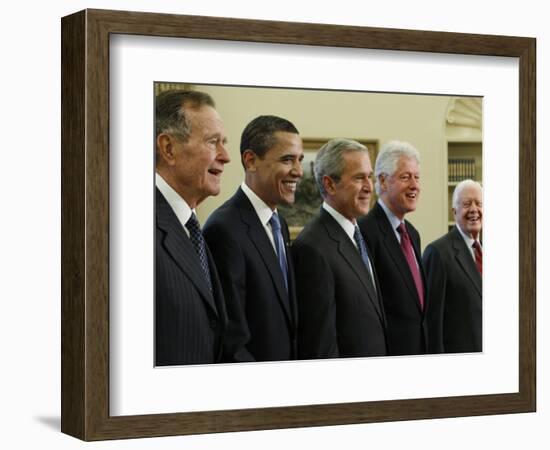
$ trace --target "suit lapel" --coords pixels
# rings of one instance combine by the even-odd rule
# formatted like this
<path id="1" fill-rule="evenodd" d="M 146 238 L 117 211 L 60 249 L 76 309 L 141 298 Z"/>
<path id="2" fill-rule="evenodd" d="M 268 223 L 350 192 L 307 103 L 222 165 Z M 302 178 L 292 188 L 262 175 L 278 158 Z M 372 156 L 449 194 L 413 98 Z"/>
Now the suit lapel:
<path id="1" fill-rule="evenodd" d="M 455 227 L 452 231 L 452 244 L 455 258 L 459 266 L 466 274 L 481 297 L 482 294 L 482 279 L 481 275 L 478 271 L 471 254 L 465 243 L 463 238 L 459 231 Z"/>
<path id="2" fill-rule="evenodd" d="M 416 300 L 416 305 L 420 312 L 422 312 L 416 288 L 409 266 L 389 221 L 382 207 L 377 203 L 375 206 L 375 211 L 377 220 L 383 239 L 384 245 L 393 260 L 410 292 Z M 415 251 L 415 256 L 418 262 L 418 255 L 419 251 L 416 247 L 416 245 L 413 241 L 413 247 Z"/>
<path id="3" fill-rule="evenodd" d="M 156 189 L 156 207 L 157 227 L 164 231 L 164 238 L 161 244 L 170 255 L 185 274 L 189 277 L 204 300 L 211 308 L 214 312 L 218 313 L 213 296 L 209 289 L 202 272 L 200 268 L 200 261 L 190 240 L 172 209 L 160 191 Z M 209 256 L 209 264 L 213 264 L 212 260 Z"/>
<path id="4" fill-rule="evenodd" d="M 247 228 L 251 241 L 256 248 L 272 279 L 277 292 L 280 303 L 291 323 L 292 319 L 289 303 L 288 294 L 286 290 L 283 277 L 275 251 L 264 228 L 259 219 L 253 206 L 248 198 L 240 188 L 232 199 L 240 213 L 241 219 Z M 285 240 L 285 249 L 288 253 L 287 243 L 288 243 L 287 237 L 283 236 Z"/>
<path id="5" fill-rule="evenodd" d="M 336 242 L 338 246 L 338 251 L 363 284 L 370 300 L 382 323 L 385 323 L 382 311 L 378 300 L 378 296 L 373 286 L 371 276 L 357 249 L 353 244 L 342 228 L 328 212 L 321 207 L 320 217 L 321 223 L 323 223 L 330 238 Z"/>

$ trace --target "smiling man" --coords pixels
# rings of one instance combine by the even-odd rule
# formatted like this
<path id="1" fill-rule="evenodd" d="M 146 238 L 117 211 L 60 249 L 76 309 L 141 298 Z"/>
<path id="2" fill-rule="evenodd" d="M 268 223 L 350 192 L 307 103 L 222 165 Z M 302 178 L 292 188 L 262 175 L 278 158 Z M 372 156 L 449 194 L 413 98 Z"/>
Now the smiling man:
<path id="1" fill-rule="evenodd" d="M 220 179 L 225 164 L 230 161 L 225 145 L 226 141 L 224 127 L 210 96 L 202 92 L 181 90 L 163 92 L 157 96 L 155 109 L 156 143 L 156 163 L 155 304 L 155 365 L 199 364 L 218 362 L 222 359 L 222 340 L 227 320 L 223 295 L 214 263 L 202 236 L 194 209 L 206 198 L 218 194 L 220 190 Z"/>
<path id="2" fill-rule="evenodd" d="M 219 273 L 225 296 L 229 320 L 226 344 L 226 351 L 235 361 L 261 361 L 288 360 L 296 358 L 296 340 L 297 312 L 293 266 L 289 248 L 289 233 L 285 220 L 277 214 L 277 205 L 289 205 L 294 203 L 297 184 L 303 175 L 301 164 L 303 157 L 302 141 L 295 126 L 287 120 L 276 116 L 259 116 L 248 124 L 242 134 L 240 147 L 241 159 L 245 172 L 245 180 L 232 197 L 212 214 L 205 225 L 205 237 L 212 251 Z"/>
<path id="3" fill-rule="evenodd" d="M 382 146 L 375 165 L 376 191 L 379 197 L 378 202 L 368 215 L 359 220 L 359 226 L 368 246 L 378 277 L 387 319 L 389 355 L 425 354 L 427 347 L 427 328 L 425 320 L 425 313 L 428 306 L 425 291 L 425 279 L 420 250 L 420 236 L 412 224 L 405 219 L 406 214 L 415 211 L 420 193 L 420 157 L 418 151 L 408 142 L 392 141 Z"/>
<path id="4" fill-rule="evenodd" d="M 426 247 L 423 257 L 426 269 L 430 300 L 430 309 L 427 317 L 430 336 L 430 351 L 435 353 L 482 352 L 482 250 L 480 242 L 483 215 L 482 190 L 480 184 L 472 180 L 464 180 L 457 185 L 453 193 L 452 208 L 456 224 L 450 232 Z"/>
<path id="5" fill-rule="evenodd" d="M 375 271 L 355 219 L 368 212 L 372 190 L 372 170 L 367 148 L 358 142 L 347 139 L 332 139 L 319 150 L 314 165 L 315 178 L 324 201 L 319 214 L 305 227 L 291 247 L 295 264 L 300 323 L 298 337 L 299 358 L 306 359 L 345 357 L 378 356 L 386 355 L 385 316 Z"/>

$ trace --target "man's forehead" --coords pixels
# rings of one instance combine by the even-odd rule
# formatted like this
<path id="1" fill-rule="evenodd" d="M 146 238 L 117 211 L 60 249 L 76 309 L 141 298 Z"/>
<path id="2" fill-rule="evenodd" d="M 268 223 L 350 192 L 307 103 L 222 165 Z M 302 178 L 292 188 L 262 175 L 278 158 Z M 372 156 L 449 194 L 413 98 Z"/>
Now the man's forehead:
<path id="1" fill-rule="evenodd" d="M 459 198 L 463 201 L 468 200 L 480 200 L 482 197 L 482 193 L 480 189 L 473 187 L 468 187 L 463 190 L 460 194 Z"/>
<path id="2" fill-rule="evenodd" d="M 215 109 L 209 106 L 204 106 L 199 109 L 191 110 L 187 116 L 192 126 L 194 125 L 195 127 L 199 126 L 203 128 L 210 128 L 214 129 L 219 130 L 223 129 L 223 122 L 221 118 Z"/>
<path id="3" fill-rule="evenodd" d="M 402 156 L 398 159 L 396 166 L 396 170 L 406 170 L 412 168 L 409 166 L 415 166 L 414 169 L 419 170 L 420 166 L 416 159 L 412 157 Z M 404 167 L 404 166 L 408 166 L 409 167 Z"/>
<path id="4" fill-rule="evenodd" d="M 279 132 L 279 131 L 272 134 L 275 139 L 274 144 L 267 149 L 266 154 L 276 154 L 279 156 L 285 154 L 291 155 L 302 154 L 303 152 L 302 140 L 298 134 L 286 132 Z"/>
<path id="5" fill-rule="evenodd" d="M 346 164 L 346 167 L 351 166 L 363 168 L 370 170 L 372 170 L 370 158 L 367 152 L 359 151 L 346 151 L 342 156 Z"/>

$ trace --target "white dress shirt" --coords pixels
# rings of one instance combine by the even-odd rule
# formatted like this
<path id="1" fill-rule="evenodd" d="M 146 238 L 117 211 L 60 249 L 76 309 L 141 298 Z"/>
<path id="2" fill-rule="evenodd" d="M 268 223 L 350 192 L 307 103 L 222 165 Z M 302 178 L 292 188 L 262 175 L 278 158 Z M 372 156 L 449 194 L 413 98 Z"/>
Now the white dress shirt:
<path id="1" fill-rule="evenodd" d="M 160 191 L 176 215 L 183 227 L 185 232 L 189 237 L 189 232 L 186 226 L 186 224 L 195 210 L 190 208 L 186 202 L 157 172 L 155 175 L 155 182 L 156 186 Z"/>
<path id="2" fill-rule="evenodd" d="M 470 236 L 462 231 L 462 230 L 458 224 L 456 224 L 456 226 L 461 235 L 464 240 L 469 251 L 474 261 L 475 261 L 475 252 L 473 248 L 473 245 L 476 240 L 474 239 Z M 480 244 L 480 248 L 482 249 L 481 242 Z"/>
<path id="3" fill-rule="evenodd" d="M 322 206 L 337 222 L 342 228 L 353 244 L 358 250 L 360 253 L 360 250 L 354 238 L 355 231 L 357 224 L 352 222 L 337 211 L 327 203 L 324 201 Z M 371 262 L 369 257 L 368 259 L 369 265 L 368 269 L 373 280 L 373 285 L 375 286 L 372 267 Z"/>
<path id="4" fill-rule="evenodd" d="M 276 254 L 278 253 L 276 248 L 272 230 L 269 222 L 274 212 L 277 212 L 277 210 L 273 211 L 254 191 L 243 182 L 241 185 L 241 189 L 250 201 L 269 239 Z"/>

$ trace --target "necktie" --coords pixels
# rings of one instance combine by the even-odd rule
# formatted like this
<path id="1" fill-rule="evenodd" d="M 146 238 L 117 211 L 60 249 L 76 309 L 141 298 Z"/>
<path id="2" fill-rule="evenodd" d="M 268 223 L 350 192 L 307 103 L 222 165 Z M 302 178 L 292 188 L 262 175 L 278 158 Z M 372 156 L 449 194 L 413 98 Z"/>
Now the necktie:
<path id="1" fill-rule="evenodd" d="M 474 253 L 476 266 L 480 274 L 482 274 L 482 254 L 481 247 L 478 241 L 475 241 L 472 246 L 474 250 Z"/>
<path id="2" fill-rule="evenodd" d="M 288 293 L 288 271 L 285 251 L 283 237 L 281 231 L 281 227 L 280 220 L 278 215 L 275 211 L 269 221 L 271 226 L 279 264 L 284 279 L 285 287 Z"/>
<path id="3" fill-rule="evenodd" d="M 421 277 L 419 269 L 416 262 L 415 256 L 410 237 L 407 231 L 404 223 L 402 222 L 397 229 L 401 236 L 401 248 L 407 261 L 408 265 L 414 281 L 420 302 L 420 305 L 423 310 L 424 307 L 424 291 Z"/>
<path id="4" fill-rule="evenodd" d="M 204 275 L 205 279 L 211 293 L 213 291 L 208 262 L 206 252 L 205 242 L 200 227 L 200 225 L 195 214 L 193 213 L 188 221 L 187 220 L 186 227 L 190 234 L 190 239 L 199 258 L 202 271 Z"/>
<path id="5" fill-rule="evenodd" d="M 353 236 L 359 250 L 362 259 L 369 272 L 374 290 L 376 290 L 375 285 L 374 278 L 372 270 L 372 266 L 369 258 L 366 245 L 358 226 L 355 226 L 354 236 Z"/>

